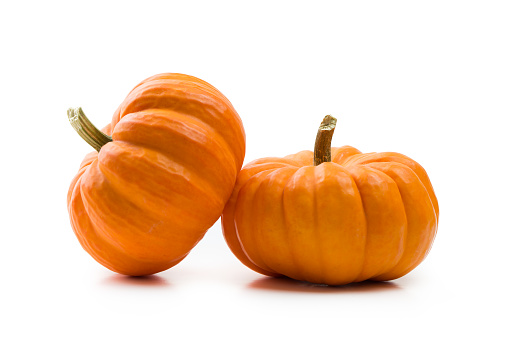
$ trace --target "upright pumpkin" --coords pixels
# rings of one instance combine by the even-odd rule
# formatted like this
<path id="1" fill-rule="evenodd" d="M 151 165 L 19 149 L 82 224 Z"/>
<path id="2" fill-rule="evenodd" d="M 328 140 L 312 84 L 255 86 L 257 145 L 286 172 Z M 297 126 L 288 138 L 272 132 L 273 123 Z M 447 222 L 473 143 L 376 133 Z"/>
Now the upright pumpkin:
<path id="1" fill-rule="evenodd" d="M 430 181 L 424 169 L 415 161 L 401 154 L 390 152 L 364 154 L 350 146 L 331 148 L 331 138 L 337 121 L 328 115 L 321 124 L 316 140 L 314 153 L 306 151 L 280 158 L 263 158 L 247 164 L 239 174 L 235 188 L 222 216 L 223 233 L 232 252 L 247 266 L 257 272 L 271 276 L 283 275 L 294 279 L 333 285 L 339 285 L 367 280 L 390 280 L 398 278 L 413 270 L 428 254 L 437 230 L 438 214 L 438 203 Z"/>
<path id="2" fill-rule="evenodd" d="M 69 109 L 68 114 L 73 126 L 84 139 L 98 151 L 87 155 L 70 187 L 67 199 L 71 223 L 75 233 L 83 248 L 96 260 L 109 269 L 122 274 L 139 276 L 156 273 L 174 266 L 184 258 L 219 217 L 231 193 L 245 154 L 245 135 L 241 120 L 231 104 L 217 89 L 199 78 L 181 74 L 159 74 L 143 81 L 132 90 L 114 114 L 111 124 L 101 132 L 91 124 L 80 109 Z"/>

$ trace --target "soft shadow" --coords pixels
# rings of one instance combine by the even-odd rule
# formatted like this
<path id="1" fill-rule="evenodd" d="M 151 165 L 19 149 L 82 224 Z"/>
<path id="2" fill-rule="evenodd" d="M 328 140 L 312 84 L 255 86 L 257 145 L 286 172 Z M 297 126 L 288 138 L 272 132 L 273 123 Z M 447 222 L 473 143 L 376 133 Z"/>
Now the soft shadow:
<path id="1" fill-rule="evenodd" d="M 136 286 L 161 287 L 169 286 L 171 284 L 167 280 L 161 277 L 156 275 L 144 276 L 127 276 L 119 274 L 115 274 L 108 277 L 104 280 L 104 284 L 111 285 Z"/>
<path id="2" fill-rule="evenodd" d="M 264 277 L 254 281 L 247 285 L 248 288 L 275 291 L 295 292 L 318 293 L 357 293 L 390 291 L 402 289 L 400 286 L 392 282 L 382 282 L 368 281 L 339 286 L 331 286 L 323 284 L 316 284 L 303 281 L 299 281 L 284 277 Z"/>

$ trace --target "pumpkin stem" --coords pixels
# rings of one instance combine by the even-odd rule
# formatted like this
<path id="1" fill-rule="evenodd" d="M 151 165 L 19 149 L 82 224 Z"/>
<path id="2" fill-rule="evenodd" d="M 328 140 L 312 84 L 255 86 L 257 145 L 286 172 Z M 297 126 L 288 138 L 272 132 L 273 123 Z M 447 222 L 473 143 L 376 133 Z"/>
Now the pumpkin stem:
<path id="1" fill-rule="evenodd" d="M 67 111 L 68 118 L 72 126 L 81 137 L 98 152 L 100 151 L 101 147 L 107 143 L 112 141 L 112 138 L 101 131 L 91 123 L 84 113 L 81 107 L 76 108 L 69 108 Z"/>
<path id="2" fill-rule="evenodd" d="M 322 121 L 317 133 L 314 150 L 314 166 L 318 166 L 320 164 L 324 162 L 331 162 L 331 142 L 336 125 L 337 119 L 329 115 L 327 115 Z"/>

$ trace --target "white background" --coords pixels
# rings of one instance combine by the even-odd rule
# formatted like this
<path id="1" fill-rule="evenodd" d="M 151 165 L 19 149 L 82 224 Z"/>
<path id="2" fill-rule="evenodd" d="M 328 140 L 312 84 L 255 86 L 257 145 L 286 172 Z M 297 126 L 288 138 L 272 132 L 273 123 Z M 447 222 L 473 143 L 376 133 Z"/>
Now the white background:
<path id="1" fill-rule="evenodd" d="M 508 3 L 504 1 L 253 1 L 138 1 L 45 1 L 2 2 L 0 6 L 1 208 L 0 259 L 0 338 L 201 338 L 252 338 L 256 337 L 335 338 L 389 337 L 393 338 L 454 337 L 500 338 L 508 336 L 507 321 L 507 163 L 506 118 L 508 111 Z M 282 156 L 313 147 L 316 130 L 323 116 L 330 113 L 338 118 L 333 146 L 349 144 L 363 151 L 396 151 L 412 157 L 426 168 L 436 191 L 442 212 L 436 241 L 428 258 L 409 275 L 390 283 L 356 285 L 332 288 L 264 277 L 244 267 L 227 249 L 218 221 L 188 257 L 176 267 L 147 279 L 124 278 L 100 266 L 81 248 L 72 231 L 66 208 L 66 192 L 82 158 L 91 148 L 79 138 L 67 121 L 66 108 L 80 105 L 97 126 L 105 125 L 131 88 L 146 77 L 163 72 L 187 73 L 208 81 L 228 97 L 242 117 L 247 137 L 246 162 L 265 156 Z"/>

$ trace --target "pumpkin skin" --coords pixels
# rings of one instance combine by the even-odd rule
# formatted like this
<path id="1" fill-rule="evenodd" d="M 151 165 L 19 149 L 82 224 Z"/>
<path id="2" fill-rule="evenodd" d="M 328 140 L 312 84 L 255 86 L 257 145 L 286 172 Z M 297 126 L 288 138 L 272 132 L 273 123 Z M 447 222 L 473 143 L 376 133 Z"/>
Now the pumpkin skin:
<path id="1" fill-rule="evenodd" d="M 424 169 L 415 161 L 401 154 L 390 152 L 364 154 L 352 147 L 331 148 L 331 162 L 325 162 L 313 167 L 313 152 L 306 151 L 280 158 L 263 158 L 247 164 L 239 174 L 235 188 L 222 216 L 223 234 L 231 250 L 242 263 L 256 272 L 270 276 L 283 276 L 319 284 L 340 285 L 368 280 L 385 281 L 402 277 L 422 262 L 429 252 L 436 233 L 439 213 L 437 200 L 430 181 Z"/>
<path id="2" fill-rule="evenodd" d="M 114 114 L 111 124 L 102 130 L 107 134 L 111 134 L 113 141 L 105 144 L 99 151 L 88 154 L 83 161 L 77 174 L 70 185 L 67 200 L 72 227 L 83 248 L 97 261 L 109 269 L 122 274 L 136 276 L 152 274 L 168 269 L 182 260 L 204 235 L 220 216 L 233 188 L 237 175 L 241 168 L 245 152 L 245 134 L 241 120 L 231 104 L 219 91 L 205 81 L 186 75 L 169 73 L 156 75 L 143 81 L 132 90 Z"/>

